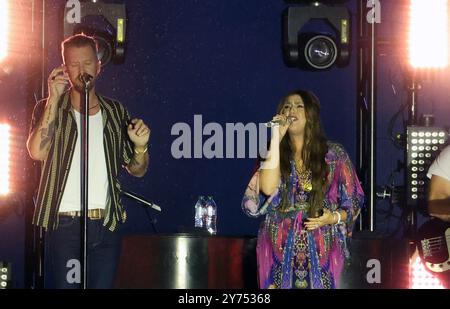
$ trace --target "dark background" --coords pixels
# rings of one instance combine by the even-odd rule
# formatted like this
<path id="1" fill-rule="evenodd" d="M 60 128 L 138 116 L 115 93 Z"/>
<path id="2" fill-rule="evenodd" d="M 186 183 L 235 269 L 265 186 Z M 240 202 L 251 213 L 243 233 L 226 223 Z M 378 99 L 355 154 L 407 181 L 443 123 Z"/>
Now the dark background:
<path id="1" fill-rule="evenodd" d="M 308 72 L 284 66 L 282 54 L 282 12 L 288 5 L 280 0 L 151 0 L 147 1 L 127 0 L 126 4 L 128 13 L 128 49 L 125 63 L 119 66 L 109 65 L 105 67 L 98 83 L 98 92 L 120 100 L 134 117 L 142 118 L 152 129 L 149 151 L 150 165 L 147 175 L 142 180 L 123 175 L 122 179 L 124 187 L 137 193 L 162 207 L 161 213 L 146 209 L 132 201 L 124 199 L 129 219 L 122 228 L 123 233 L 154 233 L 148 215 L 157 220 L 156 227 L 159 233 L 173 233 L 192 229 L 194 222 L 194 206 L 199 195 L 212 195 L 218 206 L 218 234 L 224 236 L 256 235 L 260 220 L 247 217 L 241 210 L 241 199 L 256 162 L 255 159 L 173 159 L 170 148 L 176 137 L 171 135 L 171 127 L 178 122 L 188 123 L 193 130 L 194 114 L 203 115 L 203 123 L 218 122 L 224 129 L 226 123 L 261 123 L 271 119 L 280 98 L 289 91 L 299 88 L 309 89 L 316 93 L 321 101 L 322 119 L 328 138 L 344 145 L 354 162 L 356 158 L 356 55 L 354 51 L 349 66 L 321 72 Z M 387 185 L 389 176 L 403 157 L 403 151 L 394 147 L 387 132 L 388 121 L 406 99 L 403 69 L 407 56 L 397 48 L 387 45 L 380 49 L 378 57 L 377 157 L 377 185 Z M 23 191 L 37 186 L 35 175 L 23 168 L 28 157 L 24 148 L 31 110 L 26 85 L 31 80 L 36 81 L 39 76 L 29 71 L 26 60 L 33 48 L 18 48 L 6 59 L 14 65 L 14 72 L 0 77 L 0 120 L 7 121 L 13 125 L 16 146 L 14 177 L 19 180 Z M 25 211 L 34 205 L 18 202 L 2 201 L 0 207 L 0 260 L 12 262 L 15 276 L 14 287 L 23 287 L 25 234 Z M 422 83 L 423 89 L 420 94 L 419 113 L 434 113 L 438 127 L 449 125 L 448 69 Z M 406 37 L 405 1 L 381 1 L 382 6 L 379 36 L 399 45 Z M 62 39 L 62 13 L 66 0 L 46 1 L 46 40 L 49 44 L 47 75 L 52 68 L 61 64 L 59 44 Z M 401 212 L 402 206 L 392 208 L 394 217 L 386 218 L 386 212 L 391 208 L 386 201 L 379 201 L 376 206 L 377 214 L 377 231 L 388 234 L 401 226 L 397 217 Z M 18 16 L 13 22 L 16 32 L 11 39 L 16 40 L 29 28 L 21 26 L 20 12 L 27 10 L 26 4 L 20 6 Z M 353 16 L 352 41 L 356 46 L 356 0 L 346 3 Z M 393 176 L 395 184 L 403 184 L 403 171 Z M 401 121 L 396 121 L 395 132 L 402 132 Z M 323 25 L 312 23 L 310 29 L 322 29 Z M 401 229 L 395 236 L 402 237 Z"/>

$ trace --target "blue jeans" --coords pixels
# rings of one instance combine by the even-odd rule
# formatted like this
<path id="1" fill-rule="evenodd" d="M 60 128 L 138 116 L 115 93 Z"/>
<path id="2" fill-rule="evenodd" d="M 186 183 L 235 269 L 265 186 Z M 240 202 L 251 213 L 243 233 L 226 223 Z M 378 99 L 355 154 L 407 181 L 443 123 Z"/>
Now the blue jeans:
<path id="1" fill-rule="evenodd" d="M 80 288 L 79 279 L 82 270 L 80 266 L 80 217 L 73 217 L 61 216 L 59 220 L 59 225 L 57 229 L 49 232 L 49 268 L 52 280 L 51 288 L 62 289 L 75 289 Z M 113 287 L 116 272 L 120 255 L 121 243 L 121 238 L 119 232 L 112 232 L 103 226 L 103 220 L 93 220 L 89 219 L 88 221 L 87 272 L 87 287 L 93 289 L 107 289 Z"/>

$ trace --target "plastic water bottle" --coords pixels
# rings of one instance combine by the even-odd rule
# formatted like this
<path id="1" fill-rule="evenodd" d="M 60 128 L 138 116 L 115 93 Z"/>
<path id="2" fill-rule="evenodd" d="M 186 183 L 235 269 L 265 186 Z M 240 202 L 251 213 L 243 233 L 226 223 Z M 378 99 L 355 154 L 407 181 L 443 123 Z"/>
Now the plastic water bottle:
<path id="1" fill-rule="evenodd" d="M 210 234 L 215 235 L 217 232 L 217 206 L 215 202 L 211 196 L 208 196 L 207 200 L 206 201 L 206 216 L 205 225 L 206 229 Z"/>
<path id="2" fill-rule="evenodd" d="M 206 202 L 204 197 L 202 196 L 200 196 L 196 204 L 195 205 L 195 228 L 205 228 L 205 224 L 204 215 L 206 211 Z"/>

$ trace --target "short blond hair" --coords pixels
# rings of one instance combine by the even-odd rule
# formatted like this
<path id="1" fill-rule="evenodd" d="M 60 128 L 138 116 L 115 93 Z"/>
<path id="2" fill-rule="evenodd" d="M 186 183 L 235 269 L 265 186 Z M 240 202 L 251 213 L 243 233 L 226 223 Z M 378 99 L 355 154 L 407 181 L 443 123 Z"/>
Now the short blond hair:
<path id="1" fill-rule="evenodd" d="M 65 40 L 61 43 L 61 48 L 62 58 L 65 64 L 66 53 L 67 49 L 75 47 L 82 47 L 89 46 L 92 48 L 96 55 L 98 55 L 98 46 L 97 42 L 93 37 L 89 36 L 86 35 L 82 33 L 83 34 L 77 34 L 70 37 Z"/>

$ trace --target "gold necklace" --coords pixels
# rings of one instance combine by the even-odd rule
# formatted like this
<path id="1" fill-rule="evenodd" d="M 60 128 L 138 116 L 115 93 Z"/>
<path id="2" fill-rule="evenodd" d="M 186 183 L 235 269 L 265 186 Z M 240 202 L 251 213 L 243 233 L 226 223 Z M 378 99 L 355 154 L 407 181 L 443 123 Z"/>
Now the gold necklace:
<path id="1" fill-rule="evenodd" d="M 295 167 L 297 174 L 297 178 L 304 190 L 308 192 L 312 190 L 312 182 L 310 178 L 310 171 L 306 169 L 303 165 L 304 164 L 300 164 L 301 160 L 294 159 Z"/>
<path id="2" fill-rule="evenodd" d="M 301 159 L 296 159 L 294 158 L 295 167 L 297 172 L 300 174 L 304 172 L 304 170 L 303 163 Z"/>

